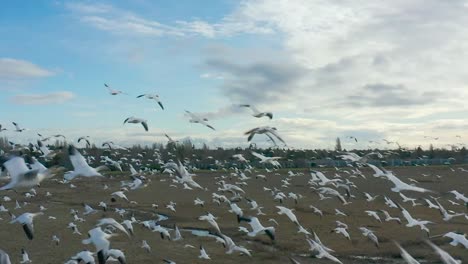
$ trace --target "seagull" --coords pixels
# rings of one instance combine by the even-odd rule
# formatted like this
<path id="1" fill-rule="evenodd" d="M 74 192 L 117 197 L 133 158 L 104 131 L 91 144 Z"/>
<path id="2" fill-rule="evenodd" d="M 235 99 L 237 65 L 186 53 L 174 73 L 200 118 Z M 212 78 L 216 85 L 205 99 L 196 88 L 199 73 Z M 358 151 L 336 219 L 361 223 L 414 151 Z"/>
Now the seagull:
<path id="1" fill-rule="evenodd" d="M 366 201 L 369 202 L 371 202 L 375 200 L 379 195 L 373 196 L 372 197 L 369 193 L 365 192 L 364 193 L 366 197 Z"/>
<path id="2" fill-rule="evenodd" d="M 252 231 L 247 234 L 248 236 L 253 237 L 260 233 L 264 233 L 269 236 L 269 237 L 273 242 L 275 239 L 275 228 L 273 227 L 264 227 L 260 222 L 257 217 L 241 217 L 240 220 L 248 222 L 252 229 Z"/>
<path id="3" fill-rule="evenodd" d="M 427 233 L 429 233 L 429 229 L 425 226 L 428 224 L 432 224 L 432 222 L 424 220 L 414 219 L 407 210 L 402 207 L 401 205 L 397 204 L 401 211 L 402 211 L 403 215 L 407 221 L 408 222 L 406 225 L 407 227 L 411 227 L 418 226 Z"/>
<path id="4" fill-rule="evenodd" d="M 270 112 L 260 112 L 255 106 L 247 104 L 241 104 L 240 107 L 244 107 L 249 108 L 253 111 L 252 116 L 257 117 L 255 118 L 260 118 L 266 116 L 270 119 L 274 118 L 273 117 L 273 114 Z"/>
<path id="5" fill-rule="evenodd" d="M 206 252 L 203 246 L 200 246 L 200 256 L 197 258 L 205 259 L 209 259 L 207 260 L 211 259 L 207 253 Z"/>
<path id="6" fill-rule="evenodd" d="M 231 254 L 236 251 L 251 257 L 250 251 L 244 247 L 240 246 L 237 246 L 231 238 L 223 234 L 220 234 L 220 236 L 224 241 L 223 243 L 226 249 L 227 249 L 226 254 Z"/>
<path id="7" fill-rule="evenodd" d="M 88 138 L 90 137 L 88 136 L 83 136 L 77 139 L 78 143 L 80 143 L 81 140 L 84 140 L 86 143 L 86 145 L 88 148 L 91 147 L 91 144 Z"/>
<path id="8" fill-rule="evenodd" d="M 21 188 L 29 188 L 34 187 L 40 184 L 44 179 L 49 178 L 53 176 L 52 172 L 48 170 L 41 164 L 34 163 L 34 168 L 30 169 L 27 166 L 24 159 L 21 157 L 13 156 L 4 162 L 2 166 L 6 168 L 10 175 L 11 180 L 8 184 L 1 187 L 0 190 L 5 190 Z"/>
<path id="9" fill-rule="evenodd" d="M 210 225 L 214 227 L 218 233 L 221 233 L 220 229 L 216 221 L 217 218 L 215 217 L 210 213 L 206 214 L 208 215 L 203 215 L 198 218 L 199 220 L 203 221 L 207 221 Z"/>
<path id="10" fill-rule="evenodd" d="M 400 218 L 396 217 L 391 217 L 389 213 L 388 212 L 384 210 L 379 210 L 385 215 L 385 219 L 384 219 L 386 222 L 391 221 L 397 221 L 400 225 L 401 223 L 401 222 Z"/>
<path id="11" fill-rule="evenodd" d="M 281 159 L 281 157 L 267 157 L 263 155 L 253 151 L 251 151 L 252 155 L 260 159 L 260 163 L 268 163 L 276 167 L 281 167 L 280 163 L 277 160 Z"/>
<path id="12" fill-rule="evenodd" d="M 180 141 L 174 140 L 169 136 L 170 135 L 165 134 L 164 134 L 168 140 L 168 144 L 176 144 Z"/>
<path id="13" fill-rule="evenodd" d="M 462 262 L 461 260 L 457 260 L 453 258 L 450 254 L 445 251 L 431 242 L 427 240 L 426 239 L 426 243 L 433 248 L 436 253 L 437 253 L 444 264 L 461 264 Z"/>
<path id="14" fill-rule="evenodd" d="M 159 95 L 155 94 L 143 94 L 136 97 L 139 98 L 144 97 L 151 100 L 155 100 L 158 103 L 162 110 L 164 110 L 164 107 L 159 98 Z"/>
<path id="15" fill-rule="evenodd" d="M 446 237 L 452 239 L 452 240 L 449 244 L 456 247 L 457 246 L 460 244 L 464 246 L 466 250 L 467 248 L 468 250 L 468 239 L 466 238 L 466 234 L 460 234 L 453 232 L 448 232 L 448 233 L 441 235 L 433 236 L 430 238 L 441 237 Z"/>
<path id="16" fill-rule="evenodd" d="M 16 223 L 20 223 L 22 226 L 25 233 L 29 240 L 32 240 L 34 237 L 34 233 L 33 219 L 38 216 L 44 214 L 43 212 L 39 212 L 37 213 L 24 213 L 11 221 L 10 220 L 10 224 Z"/>
<path id="17" fill-rule="evenodd" d="M 321 259 L 321 258 L 325 258 L 330 260 L 334 262 L 342 264 L 342 262 L 338 259 L 329 253 L 330 250 L 321 243 L 320 240 L 307 239 L 308 244 L 309 243 L 311 252 L 312 251 L 316 251 L 315 257 Z"/>
<path id="18" fill-rule="evenodd" d="M 420 262 L 419 262 L 410 255 L 400 244 L 395 241 L 394 240 L 395 245 L 399 248 L 401 257 L 405 260 L 407 264 L 420 264 Z"/>
<path id="19" fill-rule="evenodd" d="M 453 190 L 449 192 L 452 193 L 454 196 L 455 194 L 455 199 L 457 200 L 461 200 L 466 204 L 468 204 L 468 197 L 464 196 L 464 194 L 462 194 L 455 190 Z"/>
<path id="20" fill-rule="evenodd" d="M 442 216 L 444 221 L 449 221 L 453 218 L 458 216 L 462 216 L 466 215 L 464 213 L 450 214 L 447 211 L 438 201 L 437 199 L 434 199 L 437 204 L 439 208 L 439 210 Z"/>
<path id="21" fill-rule="evenodd" d="M 52 237 L 52 241 L 58 246 L 60 242 L 60 240 L 58 236 L 54 235 Z"/>
<path id="22" fill-rule="evenodd" d="M 109 169 L 105 166 L 102 166 L 95 168 L 90 167 L 83 156 L 81 154 L 73 145 L 69 145 L 68 150 L 70 162 L 71 162 L 74 169 L 75 170 L 65 173 L 64 178 L 67 180 L 71 180 L 76 177 L 80 176 L 87 177 L 93 177 L 98 176 L 103 177 L 99 172 L 99 171 L 105 169 Z"/>
<path id="23" fill-rule="evenodd" d="M 412 202 L 413 207 L 414 206 L 419 205 L 415 202 L 416 200 L 415 198 L 411 198 L 406 196 L 402 193 L 399 193 L 400 197 L 402 197 L 403 201 L 403 202 L 407 203 L 405 202 Z"/>
<path id="24" fill-rule="evenodd" d="M 200 116 L 194 114 L 189 111 L 185 110 L 185 111 L 189 116 L 190 117 L 189 122 L 192 123 L 199 123 L 213 130 L 215 130 L 216 129 L 207 123 L 208 119 L 200 117 Z"/>
<path id="25" fill-rule="evenodd" d="M 20 263 L 22 264 L 25 263 L 29 263 L 33 262 L 29 259 L 29 256 L 26 250 L 23 248 L 22 250 L 21 248 L 22 260 Z"/>
<path id="26" fill-rule="evenodd" d="M 365 227 L 361 227 L 359 228 L 364 236 L 365 236 L 374 243 L 376 247 L 379 247 L 379 244 L 377 236 L 373 233 L 373 231 Z"/>
<path id="27" fill-rule="evenodd" d="M 83 245 L 84 244 L 91 244 L 91 243 L 95 246 L 98 258 L 98 262 L 101 264 L 105 263 L 109 255 L 108 256 L 108 251 L 110 246 L 110 242 L 108 239 L 112 237 L 113 235 L 108 234 L 103 231 L 100 227 L 96 227 L 87 232 L 89 237 L 90 238 L 82 240 Z"/>
<path id="28" fill-rule="evenodd" d="M 137 118 L 132 116 L 133 117 L 128 117 L 128 118 L 124 120 L 124 124 L 127 123 L 132 123 L 136 124 L 141 123 L 145 130 L 145 131 L 149 131 L 148 130 L 147 120 L 141 118 Z"/>
<path id="29" fill-rule="evenodd" d="M 244 133 L 245 135 L 249 135 L 247 139 L 248 142 L 250 142 L 256 134 L 265 134 L 276 146 L 276 141 L 273 139 L 275 138 L 282 142 L 285 146 L 286 145 L 285 141 L 278 135 L 277 130 L 275 127 L 265 126 L 261 127 L 254 128 Z"/>
<path id="30" fill-rule="evenodd" d="M 104 85 L 108 90 L 111 95 L 125 94 L 127 94 L 122 91 L 113 89 L 109 86 L 109 84 L 108 86 L 105 82 Z"/>
<path id="31" fill-rule="evenodd" d="M 351 240 L 349 233 L 348 233 L 346 228 L 342 227 L 338 227 L 334 229 L 330 232 L 338 233 L 336 234 L 341 234 L 347 238 L 349 240 Z"/>
<path id="32" fill-rule="evenodd" d="M 368 216 L 374 217 L 375 219 L 381 223 L 382 222 L 380 218 L 377 213 L 378 212 L 367 210 L 364 212 L 366 212 Z"/>
<path id="33" fill-rule="evenodd" d="M 75 264 L 81 263 L 82 260 L 85 264 L 93 264 L 95 263 L 95 259 L 94 258 L 93 253 L 87 250 L 85 250 L 76 254 L 75 256 L 71 257 L 72 260 L 76 260 L 77 261 L 72 263 Z"/>
<path id="34" fill-rule="evenodd" d="M 13 131 L 18 132 L 22 132 L 26 130 L 25 128 L 20 128 L 20 127 L 16 122 L 12 122 L 12 123 L 15 127 L 15 130 Z"/>
<path id="35" fill-rule="evenodd" d="M 142 245 L 141 247 L 147 251 L 149 253 L 151 252 L 151 248 L 147 242 L 148 241 L 144 240 L 142 241 Z"/>
<path id="36" fill-rule="evenodd" d="M 124 254 L 121 250 L 115 249 L 110 249 L 106 252 L 108 253 L 108 258 L 106 261 L 106 262 L 114 260 L 118 261 L 121 264 L 126 264 L 126 258 Z"/>
<path id="37" fill-rule="evenodd" d="M 5 128 L 4 129 L 0 123 L 0 132 L 8 130 Z M 0 257 L 0 259 L 1 259 L 1 258 Z"/>
<path id="38" fill-rule="evenodd" d="M 201 200 L 201 199 L 197 197 L 194 201 L 194 205 L 201 205 L 199 206 L 204 207 L 204 204 L 205 202 Z"/>
<path id="39" fill-rule="evenodd" d="M 0 249 L 0 263 L 5 264 L 11 264 L 10 258 L 8 254 L 4 251 Z"/>
<path id="40" fill-rule="evenodd" d="M 377 172 L 375 165 L 372 167 L 376 173 L 374 176 L 378 175 L 379 176 L 387 178 L 390 181 L 396 186 L 390 189 L 394 192 L 409 191 L 420 192 L 424 193 L 427 192 L 433 192 L 433 191 L 419 187 L 411 185 L 408 184 L 402 181 L 391 172 L 390 171 L 386 171 L 382 174 L 379 168 Z"/>

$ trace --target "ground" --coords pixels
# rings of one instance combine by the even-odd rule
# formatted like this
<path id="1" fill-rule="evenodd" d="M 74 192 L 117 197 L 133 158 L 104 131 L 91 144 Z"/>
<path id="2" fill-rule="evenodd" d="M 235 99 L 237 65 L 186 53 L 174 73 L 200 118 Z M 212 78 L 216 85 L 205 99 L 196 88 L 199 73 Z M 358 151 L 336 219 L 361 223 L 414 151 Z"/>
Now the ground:
<path id="1" fill-rule="evenodd" d="M 1 239 L 0 248 L 9 253 L 14 264 L 20 262 L 20 248 L 26 248 L 33 263 L 63 263 L 76 253 L 84 249 L 94 250 L 92 246 L 82 244 L 81 240 L 87 238 L 87 233 L 102 217 L 112 217 L 120 221 L 124 221 L 114 210 L 102 211 L 85 217 L 86 221 L 77 224 L 82 236 L 74 234 L 66 226 L 73 220 L 70 209 L 83 210 L 82 203 L 87 203 L 97 210 L 99 201 L 105 201 L 111 208 L 123 208 L 133 212 L 138 220 L 152 220 L 156 212 L 168 215 L 170 219 L 160 224 L 170 227 L 176 224 L 181 228 L 210 228 L 209 223 L 196 219 L 208 211 L 217 216 L 220 229 L 236 242 L 252 251 L 252 258 L 235 254 L 227 255 L 222 245 L 207 237 L 196 237 L 187 232 L 183 232 L 184 239 L 180 241 L 162 240 L 158 233 L 152 233 L 138 224 L 134 224 L 135 236 L 128 237 L 122 233 L 111 239 L 111 247 L 121 249 L 126 253 L 128 263 L 162 263 L 163 257 L 179 263 L 238 263 L 245 261 L 252 263 L 289 263 L 288 256 L 293 256 L 302 263 L 332 263 L 309 257 L 309 247 L 303 234 L 297 233 L 297 228 L 285 215 L 277 215 L 275 205 L 281 205 L 262 187 L 279 188 L 285 193 L 294 192 L 305 196 L 296 203 L 291 199 L 286 199 L 282 205 L 294 209 L 301 224 L 310 231 L 315 231 L 325 245 L 335 250 L 334 255 L 344 263 L 403 263 L 392 240 L 398 241 L 415 257 L 435 264 L 438 258 L 423 241 L 429 237 L 417 227 L 409 228 L 393 222 L 380 223 L 365 214 L 364 210 L 386 209 L 392 216 L 402 217 L 400 210 L 386 207 L 382 196 L 385 195 L 402 204 L 415 217 L 435 222 L 430 228 L 432 236 L 451 231 L 468 232 L 468 220 L 461 216 L 448 222 L 443 221 L 439 211 L 425 206 L 412 207 L 409 203 L 402 203 L 398 194 L 391 191 L 391 182 L 373 177 L 370 169 L 362 168 L 366 178 L 352 177 L 345 173 L 338 172 L 342 177 L 351 179 L 359 188 L 351 191 L 355 197 L 349 205 L 344 206 L 336 199 L 319 200 L 318 195 L 307 185 L 310 175 L 292 177 L 290 188 L 281 188 L 281 181 L 287 174 L 285 170 L 277 174 L 257 170 L 267 176 L 268 180 L 256 179 L 252 174 L 247 186 L 241 186 L 245 191 L 245 197 L 256 200 L 267 215 L 258 217 L 265 226 L 275 226 L 277 238 L 274 244 L 265 236 L 251 238 L 239 232 L 236 216 L 228 212 L 229 206 L 225 204 L 217 205 L 212 203 L 211 194 L 217 191 L 216 179 L 222 175 L 229 176 L 225 181 L 233 183 L 239 181 L 236 177 L 229 179 L 230 172 L 197 172 L 196 181 L 208 190 L 187 190 L 171 187 L 172 182 L 166 174 L 147 176 L 151 180 L 148 187 L 126 193 L 129 199 L 139 204 L 132 204 L 121 200 L 111 203 L 110 194 L 119 189 L 121 180 L 128 180 L 126 175 L 115 176 L 111 179 L 107 178 L 78 179 L 73 181 L 76 189 L 49 179 L 37 188 L 38 196 L 26 199 L 21 192 L 3 191 L 0 195 L 12 198 L 11 202 L 0 202 L 17 216 L 24 212 L 38 212 L 40 204 L 46 207 L 45 215 L 35 218 L 35 237 L 32 241 L 28 240 L 19 224 L 9 224 L 10 216 L 6 213 L 0 213 L 0 235 Z M 447 192 L 454 189 L 466 194 L 468 190 L 468 173 L 458 170 L 453 171 L 448 167 L 409 167 L 393 168 L 394 173 L 402 179 L 412 178 L 419 181 L 418 186 L 433 190 L 433 195 L 442 197 L 441 202 L 446 208 L 459 212 L 466 212 L 464 205 L 452 206 L 446 199 L 455 200 Z M 468 249 L 450 246 L 447 239 L 433 238 L 431 240 L 459 259 L 468 260 Z M 348 224 L 352 241 L 345 240 L 341 235 L 329 232 L 336 226 L 335 219 Z M 358 232 L 362 225 L 374 230 L 380 241 L 380 248 L 376 247 Z M 198 259 L 200 244 L 205 247 L 212 260 L 208 261 Z M 252 211 L 244 200 L 238 203 L 246 215 L 257 215 Z M 362 192 L 381 195 L 373 202 L 366 202 Z M 150 254 L 141 249 L 142 240 L 147 240 L 152 249 Z M 308 205 L 313 205 L 324 211 L 323 217 L 314 214 Z M 206 207 L 194 206 L 193 200 L 198 197 L 206 202 Z M 170 200 L 177 204 L 175 213 L 164 207 Z M 405 192 L 407 196 L 417 198 L 428 197 L 428 194 Z M 21 203 L 30 203 L 20 209 L 14 210 L 16 198 Z M 349 217 L 335 216 L 334 208 L 344 211 Z M 334 169 L 323 169 L 328 178 L 337 173 Z M 57 235 L 62 241 L 58 247 L 52 241 L 52 235 Z M 269 220 L 274 217 L 279 223 L 279 227 Z M 188 243 L 197 248 L 183 248 Z M 159 204 L 159 209 L 152 208 L 151 204 Z M 50 220 L 48 216 L 55 216 L 57 220 Z M 46 192 L 50 192 L 53 196 L 45 197 Z M 110 188 L 103 190 L 104 183 Z"/>

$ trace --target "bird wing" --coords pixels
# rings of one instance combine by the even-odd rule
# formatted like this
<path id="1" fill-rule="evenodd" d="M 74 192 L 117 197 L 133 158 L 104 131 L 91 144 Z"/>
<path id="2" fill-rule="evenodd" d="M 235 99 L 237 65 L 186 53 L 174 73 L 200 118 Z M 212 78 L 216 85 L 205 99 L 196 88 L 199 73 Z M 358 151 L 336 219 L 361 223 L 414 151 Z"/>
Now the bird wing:
<path id="1" fill-rule="evenodd" d="M 146 121 L 142 121 L 144 122 L 141 122 L 142 126 L 144 127 L 145 131 L 148 131 L 148 126 Z"/>
<path id="2" fill-rule="evenodd" d="M 72 164 L 75 170 L 81 170 L 79 169 L 89 168 L 89 166 L 85 159 L 77 149 L 72 145 L 70 145 L 68 149 L 68 150 L 70 161 Z"/>
<path id="3" fill-rule="evenodd" d="M 158 100 L 158 103 L 162 110 L 164 110 L 164 107 L 162 103 Z"/>
<path id="4" fill-rule="evenodd" d="M 31 224 L 23 224 L 22 226 L 25 233 L 29 240 L 32 240 L 34 236 L 33 233 L 33 225 Z"/>

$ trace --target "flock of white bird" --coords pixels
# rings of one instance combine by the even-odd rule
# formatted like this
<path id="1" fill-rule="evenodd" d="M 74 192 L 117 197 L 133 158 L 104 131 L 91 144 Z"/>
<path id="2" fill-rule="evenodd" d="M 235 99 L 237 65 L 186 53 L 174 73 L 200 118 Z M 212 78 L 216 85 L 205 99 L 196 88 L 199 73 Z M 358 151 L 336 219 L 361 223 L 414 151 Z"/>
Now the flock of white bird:
<path id="1" fill-rule="evenodd" d="M 307 193 L 294 193 L 291 188 L 291 181 L 298 177 L 309 177 L 308 188 L 317 195 L 317 202 L 335 197 L 343 206 L 335 209 L 335 215 L 341 219 L 330 232 L 351 241 L 351 234 L 358 231 L 372 243 L 379 247 L 379 234 L 367 226 L 352 227 L 345 223 L 348 216 L 344 208 L 352 206 L 353 200 L 364 199 L 369 203 L 376 203 L 378 195 L 383 196 L 382 209 L 378 211 L 366 210 L 361 213 L 367 215 L 386 228 L 420 228 L 426 235 L 427 239 L 421 241 L 421 245 L 427 244 L 428 253 L 431 248 L 445 264 L 462 263 L 430 240 L 440 237 L 449 238 L 451 246 L 460 246 L 468 250 L 468 241 L 465 234 L 452 230 L 440 235 L 431 235 L 430 229 L 440 221 L 449 222 L 460 218 L 468 225 L 468 197 L 456 190 L 442 194 L 417 186 L 417 181 L 409 183 L 399 178 L 393 173 L 368 162 L 371 156 L 381 157 L 380 153 L 372 152 L 362 157 L 354 153 L 344 153 L 339 157 L 348 162 L 352 172 L 338 168 L 334 177 L 330 178 L 320 171 L 310 171 L 310 175 L 290 172 L 282 177 L 281 185 L 267 187 L 268 176 L 261 174 L 260 168 L 253 168 L 248 159 L 239 153 L 233 156 L 242 166 L 231 168 L 230 176 L 219 175 L 213 179 L 219 187 L 212 195 L 212 203 L 224 207 L 230 213 L 235 214 L 239 225 L 238 233 L 265 240 L 275 245 L 278 219 L 289 219 L 298 229 L 282 231 L 304 235 L 304 241 L 309 245 L 312 256 L 338 263 L 343 263 L 330 247 L 322 242 L 317 234 L 297 217 L 294 210 L 286 206 L 284 200 L 293 199 L 296 206 Z M 139 204 L 128 199 L 127 194 L 138 191 L 155 182 L 150 179 L 155 174 L 168 175 L 179 192 L 209 192 L 210 190 L 198 183 L 188 160 L 181 161 L 175 160 L 162 161 L 157 153 L 153 153 L 154 161 L 164 164 L 163 171 L 137 171 L 139 157 L 128 157 L 125 148 L 111 141 L 103 143 L 115 157 L 120 156 L 118 160 L 106 156 L 102 157 L 102 165 L 93 167 L 89 164 L 97 163 L 92 156 L 86 156 L 86 149 L 80 150 L 70 142 L 67 151 L 72 170 L 66 171 L 61 167 L 46 167 L 39 160 L 48 160 L 61 153 L 50 150 L 45 143 L 50 138 L 65 137 L 61 135 L 43 136 L 39 134 L 40 138 L 33 146 L 34 150 L 29 155 L 11 154 L 20 152 L 28 147 L 12 144 L 14 151 L 1 157 L 2 171 L 0 178 L 9 179 L 8 183 L 0 187 L 0 192 L 6 205 L 9 201 L 11 206 L 0 205 L 0 216 L 7 212 L 11 218 L 10 223 L 22 228 L 27 239 L 34 240 L 35 236 L 34 218 L 47 216 L 46 207 L 54 204 L 43 204 L 38 212 L 25 212 L 17 216 L 14 211 L 23 208 L 19 202 L 14 203 L 8 195 L 13 194 L 34 198 L 38 192 L 36 188 L 44 181 L 54 182 L 76 188 L 76 178 L 108 177 L 105 172 L 111 167 L 122 172 L 122 167 L 128 168 L 132 179 L 117 186 L 104 185 L 104 189 L 115 189 L 111 196 L 111 202 L 120 200 L 126 203 Z M 113 262 L 126 263 L 125 248 L 112 248 L 112 238 L 119 233 L 129 236 L 138 236 L 134 225 L 160 234 L 161 238 L 176 241 L 184 239 L 178 226 L 171 228 L 163 225 L 165 217 L 160 215 L 155 219 L 137 219 L 124 208 L 114 208 L 115 212 L 110 211 L 111 206 L 101 201 L 94 206 L 83 204 L 83 211 L 72 209 L 73 221 L 67 226 L 73 234 L 82 235 L 78 226 L 88 216 L 104 210 L 109 216 L 98 221 L 93 228 L 87 231 L 87 238 L 82 240 L 82 244 L 91 245 L 88 249 L 78 252 L 67 260 L 56 260 L 56 263 L 77 264 L 108 263 Z M 204 235 L 223 244 L 227 254 L 237 253 L 249 259 L 254 253 L 239 241 L 235 242 L 217 221 L 217 217 L 208 211 L 197 219 L 208 224 L 211 230 Z M 373 176 L 392 185 L 391 191 L 399 194 L 401 200 L 391 199 L 382 194 L 359 193 L 359 188 L 351 179 L 365 176 L 360 170 L 363 166 L 373 170 Z M 266 192 L 276 204 L 277 219 L 262 212 L 263 207 L 251 198 L 254 194 L 247 194 L 242 187 L 249 184 L 258 185 L 257 193 Z M 246 132 L 249 141 L 257 134 L 265 135 L 276 145 L 277 140 L 286 145 L 274 127 L 265 126 L 255 128 Z M 271 157 L 252 151 L 252 156 L 259 159 L 259 163 L 265 165 L 266 172 L 279 173 L 281 157 Z M 414 217 L 408 208 L 423 206 L 427 210 L 439 210 L 442 217 L 438 219 L 425 220 Z M 397 241 L 392 241 L 401 253 L 401 257 L 406 263 L 413 264 L 420 263 Z M 187 111 L 191 123 L 198 123 L 214 130 L 206 118 Z M 251 109 L 253 117 L 273 119 L 273 113 L 260 111 L 251 105 L 238 105 Z M 141 124 L 148 131 L 147 120 L 130 116 L 123 123 Z M 155 100 L 163 111 L 164 107 L 157 94 L 142 94 L 137 97 Z M 17 253 L 0 251 L 0 264 L 11 264 L 9 254 Z M 211 260 L 209 252 L 200 244 L 198 259 Z M 192 203 L 209 211 L 210 205 L 197 197 Z M 25 248 L 21 252 L 22 259 L 20 263 L 32 263 Z M 145 239 L 141 243 L 142 252 L 151 252 L 151 245 Z M 309 205 L 312 214 L 323 216 L 324 212 L 314 205 Z M 443 204 L 449 202 L 458 208 L 458 212 L 445 209 Z M 111 95 L 126 94 L 122 91 L 116 90 L 105 84 Z M 78 143 L 85 142 L 88 148 L 91 144 L 88 136 L 78 138 Z M 385 208 L 398 209 L 401 214 L 392 216 Z M 165 207 L 175 213 L 177 203 L 169 203 Z M 50 233 L 53 243 L 60 244 L 60 237 Z M 300 263 L 292 251 L 289 258 L 292 263 Z M 424 195 L 422 199 L 411 198 L 412 192 Z M 13 123 L 16 132 L 25 131 L 17 123 Z M 163 263 L 176 263 L 167 256 Z M 352 176 L 347 177 L 338 173 L 345 171 Z M 166 135 L 171 144 L 179 143 Z M 183 248 L 194 248 L 193 244 L 185 244 Z M 0 222 L 0 228 L 11 228 L 6 225 Z M 386 222 L 395 222 L 403 226 L 396 226 Z M 242 205 L 243 200 L 247 202 L 249 209 Z M 229 173 L 226 168 L 221 174 Z M 54 195 L 47 192 L 46 197 Z M 48 219 L 55 219 L 50 214 Z"/>

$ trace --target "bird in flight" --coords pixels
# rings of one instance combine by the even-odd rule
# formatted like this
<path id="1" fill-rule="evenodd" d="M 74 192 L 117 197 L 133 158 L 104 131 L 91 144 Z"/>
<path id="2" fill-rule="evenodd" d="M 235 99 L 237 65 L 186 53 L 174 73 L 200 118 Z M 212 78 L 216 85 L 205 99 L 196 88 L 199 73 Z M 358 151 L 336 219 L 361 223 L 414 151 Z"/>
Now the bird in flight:
<path id="1" fill-rule="evenodd" d="M 155 100 L 158 103 L 162 110 L 164 110 L 164 107 L 162 103 L 159 98 L 159 95 L 155 94 L 143 94 L 136 97 L 139 98 L 144 97 L 151 100 Z"/>

